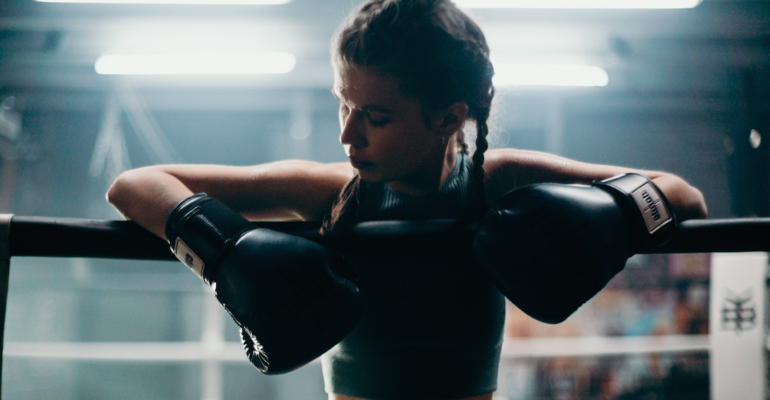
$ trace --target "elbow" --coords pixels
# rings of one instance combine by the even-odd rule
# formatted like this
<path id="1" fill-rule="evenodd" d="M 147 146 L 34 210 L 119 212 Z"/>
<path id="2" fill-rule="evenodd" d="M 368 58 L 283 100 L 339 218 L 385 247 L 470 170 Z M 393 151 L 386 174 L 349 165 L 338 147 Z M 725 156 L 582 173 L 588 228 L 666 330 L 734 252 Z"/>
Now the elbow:
<path id="1" fill-rule="evenodd" d="M 128 171 L 120 174 L 110 186 L 106 194 L 106 199 L 110 204 L 114 206 L 122 202 L 125 197 L 128 190 L 128 186 L 126 176 L 130 171 Z"/>
<path id="2" fill-rule="evenodd" d="M 126 216 L 127 207 L 135 196 L 137 190 L 141 185 L 137 176 L 136 170 L 129 170 L 120 174 L 110 186 L 106 194 L 106 200 L 124 216 Z"/>
<path id="3" fill-rule="evenodd" d="M 109 187 L 105 196 L 108 203 L 114 206 L 123 196 L 124 190 L 124 184 L 122 180 L 123 174 L 120 174 L 115 180 Z"/>

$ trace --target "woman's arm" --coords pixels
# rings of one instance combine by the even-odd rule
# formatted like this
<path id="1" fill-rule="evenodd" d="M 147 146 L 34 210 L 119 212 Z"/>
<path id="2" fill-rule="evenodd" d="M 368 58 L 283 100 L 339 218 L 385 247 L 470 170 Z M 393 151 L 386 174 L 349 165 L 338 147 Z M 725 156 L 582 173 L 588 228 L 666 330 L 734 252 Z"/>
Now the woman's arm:
<path id="1" fill-rule="evenodd" d="M 165 237 L 164 231 L 166 220 L 171 212 L 180 201 L 194 193 L 205 192 L 251 220 L 321 220 L 347 181 L 353 177 L 353 170 L 349 163 L 325 164 L 301 161 L 284 161 L 274 163 L 245 167 L 238 167 L 214 165 L 163 165 L 140 168 L 124 172 L 116 180 L 107 192 L 107 199 L 121 214 L 161 237 Z"/>
<path id="2" fill-rule="evenodd" d="M 486 191 L 487 199 L 490 204 L 512 189 L 530 184 L 547 182 L 560 183 L 582 183 L 587 184 L 597 180 L 602 180 L 619 174 L 632 172 L 647 176 L 663 191 L 679 220 L 707 217 L 707 209 L 702 193 L 677 176 L 663 172 L 639 170 L 606 165 L 583 163 L 545 153 L 511 149 L 498 149 L 487 152 L 484 167 L 487 177 Z"/>

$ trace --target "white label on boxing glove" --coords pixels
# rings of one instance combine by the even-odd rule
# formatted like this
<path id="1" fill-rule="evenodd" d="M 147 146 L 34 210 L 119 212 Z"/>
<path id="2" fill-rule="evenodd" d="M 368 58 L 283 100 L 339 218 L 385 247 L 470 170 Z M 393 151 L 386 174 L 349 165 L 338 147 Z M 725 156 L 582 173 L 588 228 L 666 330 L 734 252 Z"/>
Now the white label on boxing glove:
<path id="1" fill-rule="evenodd" d="M 632 197 L 635 201 L 641 211 L 649 233 L 652 234 L 672 219 L 665 205 L 661 200 L 659 193 L 650 183 L 646 183 L 631 193 Z"/>
<path id="2" fill-rule="evenodd" d="M 181 238 L 177 238 L 175 243 L 174 252 L 175 256 L 192 270 L 197 275 L 203 280 L 203 272 L 205 265 L 200 257 L 191 250 Z"/>

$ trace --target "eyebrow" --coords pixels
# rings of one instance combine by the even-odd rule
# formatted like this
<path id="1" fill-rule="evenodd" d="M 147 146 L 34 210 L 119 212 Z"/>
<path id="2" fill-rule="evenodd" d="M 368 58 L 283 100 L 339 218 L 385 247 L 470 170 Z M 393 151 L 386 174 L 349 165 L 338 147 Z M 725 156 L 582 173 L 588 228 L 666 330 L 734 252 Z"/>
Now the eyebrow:
<path id="1" fill-rule="evenodd" d="M 363 111 L 369 111 L 385 113 L 392 113 L 395 111 L 391 109 L 386 107 L 385 107 L 373 104 L 369 104 L 371 105 L 366 105 L 360 108 Z M 331 92 L 338 102 L 342 102 L 339 96 L 335 92 L 332 88 Z"/>
<path id="2" fill-rule="evenodd" d="M 393 110 L 388 108 L 375 105 L 366 105 L 368 106 L 363 106 L 361 109 L 365 111 L 371 111 L 383 113 L 393 113 Z"/>

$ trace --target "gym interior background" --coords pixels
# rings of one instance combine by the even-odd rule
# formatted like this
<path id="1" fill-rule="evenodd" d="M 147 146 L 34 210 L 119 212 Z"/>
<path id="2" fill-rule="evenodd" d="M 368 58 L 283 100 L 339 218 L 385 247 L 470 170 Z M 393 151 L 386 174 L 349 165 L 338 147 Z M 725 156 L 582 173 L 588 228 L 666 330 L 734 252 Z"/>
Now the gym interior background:
<path id="1" fill-rule="evenodd" d="M 110 181 L 122 170 L 157 163 L 217 163 L 247 165 L 292 158 L 331 162 L 347 160 L 338 141 L 337 105 L 329 90 L 333 81 L 328 52 L 332 32 L 357 1 L 345 0 L 295 0 L 283 5 L 185 5 L 44 3 L 31 0 L 0 0 L 0 212 L 20 215 L 120 219 L 103 198 Z M 605 86 L 588 87 L 499 84 L 493 120 L 494 146 L 546 151 L 582 161 L 668 171 L 680 175 L 704 192 L 712 219 L 770 215 L 770 138 L 770 74 L 770 3 L 759 0 L 705 0 L 694 8 L 653 10 L 469 9 L 486 32 L 497 65 L 514 64 L 585 65 L 603 68 L 609 78 Z M 319 363 L 284 376 L 264 377 L 241 354 L 236 327 L 211 299 L 201 282 L 180 263 L 77 259 L 24 258 L 13 261 L 6 328 L 2 395 L 9 399 L 324 399 Z M 640 398 L 709 398 L 708 309 L 709 255 L 638 255 L 604 291 L 561 326 L 538 324 L 510 306 L 505 337 L 511 345 L 501 365 L 499 399 Z M 116 75 L 96 73 L 95 62 L 104 54 L 282 52 L 295 56 L 294 68 L 283 74 L 187 75 Z M 605 347 L 605 340 L 654 336 L 686 341 L 690 351 L 612 354 L 580 349 Z M 570 354 L 554 354 L 553 348 L 572 349 Z"/>

